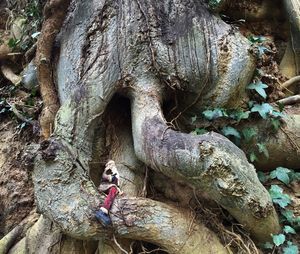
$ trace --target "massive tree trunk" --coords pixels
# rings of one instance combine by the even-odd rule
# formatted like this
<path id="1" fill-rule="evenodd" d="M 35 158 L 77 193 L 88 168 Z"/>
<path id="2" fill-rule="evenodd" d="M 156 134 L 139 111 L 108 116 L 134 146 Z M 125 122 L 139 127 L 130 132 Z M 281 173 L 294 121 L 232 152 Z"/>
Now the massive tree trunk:
<path id="1" fill-rule="evenodd" d="M 56 38 L 59 49 L 52 53 L 56 62 L 49 63 L 53 37 L 63 19 L 63 11 L 53 0 L 51 12 L 46 17 L 36 59 L 43 96 L 54 96 L 45 101 L 45 113 L 48 108 L 54 115 L 58 105 L 54 105 L 57 99 L 53 94 L 52 80 L 46 79 L 53 76 L 49 68 L 52 64 L 61 106 L 55 118 L 55 129 L 51 136 L 42 142 L 35 163 L 33 175 L 34 189 L 38 213 L 43 214 L 27 234 L 20 229 L 18 242 L 9 253 L 21 251 L 31 253 L 56 253 L 69 253 L 85 246 L 84 253 L 120 253 L 120 247 L 129 252 L 135 241 L 151 242 L 169 253 L 225 253 L 229 251 L 214 232 L 205 226 L 188 206 L 184 196 L 197 198 L 208 197 L 230 213 L 252 236 L 258 242 L 266 241 L 280 230 L 278 218 L 268 192 L 258 180 L 254 166 L 249 163 L 243 151 L 222 135 L 212 132 L 203 135 L 195 136 L 174 128 L 165 118 L 166 104 L 171 103 L 182 116 L 189 116 L 208 107 L 237 107 L 246 97 L 245 87 L 251 80 L 255 68 L 255 60 L 250 51 L 250 43 L 234 28 L 209 11 L 207 4 L 200 0 L 100 0 L 82 1 L 72 0 L 60 32 Z M 126 195 L 118 197 L 111 210 L 112 228 L 106 229 L 96 221 L 94 215 L 105 197 L 96 190 L 104 165 L 108 159 L 115 159 L 122 178 L 122 188 Z M 277 160 L 262 162 L 259 166 L 275 167 L 282 164 L 293 167 L 299 166 L 298 152 L 290 144 L 287 136 L 279 132 L 277 137 L 283 145 L 276 147 L 271 139 L 268 145 Z M 146 196 L 148 170 L 168 177 L 173 186 L 182 186 L 182 193 L 173 193 L 174 197 L 170 200 Z M 299 116 L 286 118 L 287 128 L 299 132 Z M 42 126 L 45 139 L 50 135 L 52 114 Z M 281 152 L 289 148 L 290 159 L 286 161 Z M 0 246 L 8 250 L 12 244 L 0 241 Z M 46 29 L 54 19 L 53 35 Z M 39 244 L 31 239 L 41 239 L 43 233 L 47 236 Z M 52 37 L 44 46 L 43 41 L 49 33 Z"/>

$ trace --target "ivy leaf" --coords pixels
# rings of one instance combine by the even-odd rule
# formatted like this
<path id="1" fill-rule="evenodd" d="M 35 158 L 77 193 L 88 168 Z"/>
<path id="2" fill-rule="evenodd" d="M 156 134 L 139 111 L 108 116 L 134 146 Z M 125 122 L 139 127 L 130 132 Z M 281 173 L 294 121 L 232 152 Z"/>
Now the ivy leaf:
<path id="1" fill-rule="evenodd" d="M 294 221 L 294 215 L 293 211 L 285 209 L 286 210 L 282 210 L 281 213 L 286 219 L 289 223 L 293 223 Z"/>
<path id="2" fill-rule="evenodd" d="M 229 116 L 233 119 L 234 119 L 239 122 L 240 121 L 243 119 L 248 119 L 249 117 L 250 111 L 245 111 L 245 112 L 241 110 L 239 110 L 231 112 Z"/>
<path id="3" fill-rule="evenodd" d="M 249 37 L 248 40 L 253 43 L 260 43 L 265 41 L 267 39 L 265 37 L 261 36 L 253 36 L 253 35 Z"/>
<path id="4" fill-rule="evenodd" d="M 296 234 L 296 233 L 295 229 L 290 226 L 286 225 L 285 224 L 283 231 L 287 234 Z"/>
<path id="5" fill-rule="evenodd" d="M 193 116 L 192 118 L 191 116 L 191 121 L 192 125 L 197 119 L 197 116 Z"/>
<path id="6" fill-rule="evenodd" d="M 287 205 L 291 203 L 291 201 L 290 197 L 286 194 L 283 193 L 283 189 L 281 188 L 277 185 L 271 185 L 271 187 L 269 191 L 269 193 L 272 199 L 273 203 L 278 204 L 281 208 L 285 208 Z"/>
<path id="7" fill-rule="evenodd" d="M 298 247 L 292 243 L 293 242 L 288 241 L 288 246 L 284 248 L 283 249 L 283 253 L 286 254 L 298 254 L 299 252 Z"/>
<path id="8" fill-rule="evenodd" d="M 271 123 L 275 130 L 277 131 L 280 127 L 281 123 L 280 124 L 280 120 L 276 119 L 271 119 Z"/>
<path id="9" fill-rule="evenodd" d="M 273 249 L 273 245 L 274 246 L 272 243 L 268 242 L 265 243 L 261 246 L 265 249 Z"/>
<path id="10" fill-rule="evenodd" d="M 300 172 L 295 172 L 294 170 L 290 170 L 289 175 L 289 176 L 291 180 L 291 182 L 295 181 L 300 180 Z"/>
<path id="11" fill-rule="evenodd" d="M 259 82 L 249 84 L 247 87 L 247 89 L 254 90 L 261 96 L 265 99 L 266 99 L 267 95 L 264 89 L 267 88 L 268 88 L 268 86 L 260 81 L 257 81 Z"/>
<path id="12" fill-rule="evenodd" d="M 196 128 L 195 131 L 197 135 L 201 135 L 206 133 L 209 132 L 205 129 L 203 128 Z"/>
<path id="13" fill-rule="evenodd" d="M 262 103 L 264 104 L 253 104 L 255 105 L 251 108 L 251 112 L 258 112 L 263 119 L 266 119 L 269 113 L 270 114 L 273 110 L 273 108 L 270 104 L 266 103 Z"/>
<path id="14" fill-rule="evenodd" d="M 285 242 L 285 235 L 283 234 L 280 234 L 276 235 L 272 235 L 273 243 L 277 246 L 279 246 Z"/>
<path id="15" fill-rule="evenodd" d="M 226 127 L 223 127 L 221 131 L 222 131 L 223 134 L 228 137 L 229 136 L 233 136 L 239 139 L 241 138 L 240 134 L 235 128 L 228 126 L 224 126 Z"/>
<path id="16" fill-rule="evenodd" d="M 257 134 L 256 130 L 252 127 L 246 127 L 248 128 L 244 128 L 242 131 L 242 135 L 244 136 L 245 140 L 247 143 L 251 141 L 251 139 L 257 135 Z"/>
<path id="17" fill-rule="evenodd" d="M 275 110 L 273 110 L 273 112 L 272 110 L 270 114 L 274 117 L 277 118 L 281 118 L 285 115 L 284 114 Z"/>
<path id="18" fill-rule="evenodd" d="M 259 180 L 260 180 L 261 183 L 265 183 L 268 179 L 268 178 L 265 174 L 265 173 L 261 171 L 257 171 L 257 175 Z"/>
<path id="19" fill-rule="evenodd" d="M 258 159 L 254 152 L 251 152 L 250 155 L 250 160 L 253 164 L 254 161 L 258 161 Z"/>
<path id="20" fill-rule="evenodd" d="M 202 113 L 206 119 L 211 120 L 215 120 L 213 119 L 219 118 L 224 116 L 223 112 L 225 111 L 221 110 L 223 109 L 217 108 L 213 110 L 206 110 L 202 112 Z"/>
<path id="21" fill-rule="evenodd" d="M 288 174 L 290 171 L 289 169 L 282 167 L 278 167 L 273 171 L 272 171 L 270 175 L 271 179 L 275 179 L 276 178 L 281 181 L 287 185 L 290 183 L 290 179 Z"/>
<path id="22" fill-rule="evenodd" d="M 267 159 L 268 157 L 269 159 L 269 154 L 267 149 L 265 145 L 266 144 L 259 143 L 257 144 L 259 151 L 259 153 L 263 153 Z"/>

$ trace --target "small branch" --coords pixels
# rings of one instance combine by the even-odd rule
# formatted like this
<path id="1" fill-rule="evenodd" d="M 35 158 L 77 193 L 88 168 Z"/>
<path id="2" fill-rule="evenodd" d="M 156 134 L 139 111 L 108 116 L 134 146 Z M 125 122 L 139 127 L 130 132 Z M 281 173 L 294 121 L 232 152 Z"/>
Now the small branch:
<path id="1" fill-rule="evenodd" d="M 277 103 L 284 105 L 288 105 L 295 104 L 300 102 L 300 95 L 293 95 L 295 96 L 286 97 L 288 98 L 281 99 L 276 102 Z"/>
<path id="2" fill-rule="evenodd" d="M 20 113 L 18 109 L 16 108 L 15 104 L 12 104 L 7 102 L 7 103 L 10 107 L 13 113 L 14 113 L 17 118 L 24 122 L 31 124 L 33 124 L 33 121 L 28 119 Z"/>
<path id="3" fill-rule="evenodd" d="M 298 82 L 300 82 L 300 75 L 298 76 L 294 76 L 296 77 L 291 78 L 287 81 L 282 84 L 282 87 L 286 88 Z"/>

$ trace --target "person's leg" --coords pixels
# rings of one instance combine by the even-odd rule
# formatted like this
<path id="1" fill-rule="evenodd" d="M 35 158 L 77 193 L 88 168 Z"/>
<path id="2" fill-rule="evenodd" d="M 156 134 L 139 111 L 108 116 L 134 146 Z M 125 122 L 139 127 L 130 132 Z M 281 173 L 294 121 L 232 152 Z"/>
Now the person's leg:
<path id="1" fill-rule="evenodd" d="M 118 193 L 118 191 L 116 187 L 111 187 L 109 190 L 108 194 L 105 199 L 104 202 L 104 203 L 100 208 L 100 210 L 96 212 L 96 218 L 100 221 L 103 226 L 109 226 L 111 223 L 108 213 L 112 205 L 114 200 Z"/>
<path id="2" fill-rule="evenodd" d="M 102 207 L 103 207 L 107 210 L 107 214 L 110 209 L 116 196 L 117 196 L 118 192 L 117 188 L 113 186 L 109 190 L 109 192 L 104 201 L 104 203 Z"/>

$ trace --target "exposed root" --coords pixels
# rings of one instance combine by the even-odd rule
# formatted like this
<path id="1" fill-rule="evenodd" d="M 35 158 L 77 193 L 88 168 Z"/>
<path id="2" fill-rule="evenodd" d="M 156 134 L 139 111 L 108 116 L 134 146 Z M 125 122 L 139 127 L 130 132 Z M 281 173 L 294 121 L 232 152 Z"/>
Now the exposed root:
<path id="1" fill-rule="evenodd" d="M 291 78 L 287 81 L 282 84 L 283 87 L 286 88 L 287 88 L 292 85 L 298 82 L 300 82 L 300 76 L 296 76 L 292 78 Z"/>
<path id="2" fill-rule="evenodd" d="M 240 229 L 241 225 L 237 225 L 236 230 L 233 229 L 233 225 L 231 231 L 224 227 L 224 226 L 219 219 L 223 216 L 219 214 L 221 213 L 221 207 L 218 212 L 214 212 L 208 208 L 205 207 L 197 197 L 196 193 L 194 191 L 194 196 L 197 203 L 196 212 L 200 215 L 203 222 L 210 228 L 217 233 L 220 238 L 225 243 L 225 247 L 230 247 L 231 250 L 235 250 L 235 253 L 260 254 L 255 244 L 247 234 Z M 239 230 L 240 234 L 234 233 Z"/>
<path id="3" fill-rule="evenodd" d="M 283 105 L 288 105 L 295 104 L 300 102 L 300 95 L 293 95 L 295 96 L 291 96 L 277 101 L 276 103 L 279 103 Z"/>
<path id="4" fill-rule="evenodd" d="M 1 69 L 2 73 L 7 80 L 9 80 L 12 84 L 16 85 L 20 84 L 20 83 L 22 79 L 22 78 L 14 73 L 11 68 L 6 65 L 1 65 Z"/>
<path id="5" fill-rule="evenodd" d="M 18 240 L 25 236 L 25 235 L 27 231 L 37 220 L 39 216 L 39 215 L 34 212 L 36 211 L 34 211 L 29 215 L 18 225 L 5 236 L 0 240 L 0 253 L 7 253 L 9 250 L 17 241 Z"/>
<path id="6" fill-rule="evenodd" d="M 69 5 L 70 0 L 49 0 L 46 4 L 44 10 L 45 21 L 44 21 L 39 39 L 37 44 L 36 61 L 38 75 L 38 79 L 40 86 L 41 95 L 43 99 L 44 105 L 43 111 L 40 118 L 40 122 L 42 135 L 44 139 L 48 139 L 51 133 L 52 133 L 55 115 L 59 108 L 59 100 L 55 88 L 55 84 L 53 79 L 51 62 L 52 60 L 52 49 L 55 38 L 60 29 L 65 17 L 66 12 Z"/>
<path id="7" fill-rule="evenodd" d="M 135 98 L 132 104 L 132 112 L 134 140 L 135 151 L 139 159 L 155 170 L 162 173 L 175 181 L 186 182 L 190 186 L 205 192 L 213 199 L 226 209 L 258 239 L 261 241 L 265 241 L 270 238 L 270 234 L 279 231 L 279 225 L 277 216 L 268 193 L 259 181 L 253 167 L 248 163 L 244 154 L 235 146 L 230 141 L 219 135 L 212 133 L 195 137 L 191 135 L 178 132 L 169 129 L 165 130 L 167 125 L 162 113 L 159 101 L 159 95 L 145 94 L 134 94 Z M 156 82 L 151 80 L 147 83 L 153 82 L 153 91 L 158 90 L 155 86 Z M 161 141 L 161 136 L 164 131 L 164 139 Z M 262 230 L 262 224 L 266 227 Z"/>

